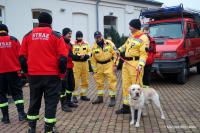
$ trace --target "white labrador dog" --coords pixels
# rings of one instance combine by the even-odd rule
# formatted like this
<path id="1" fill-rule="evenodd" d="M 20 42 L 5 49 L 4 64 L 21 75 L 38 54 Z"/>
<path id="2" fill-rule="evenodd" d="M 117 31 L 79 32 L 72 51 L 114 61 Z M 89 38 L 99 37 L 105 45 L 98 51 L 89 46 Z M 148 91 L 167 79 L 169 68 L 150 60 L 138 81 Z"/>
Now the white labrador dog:
<path id="1" fill-rule="evenodd" d="M 134 114 L 135 110 L 138 110 L 138 115 L 137 120 L 135 126 L 135 127 L 139 127 L 140 125 L 140 121 L 142 110 L 143 112 L 144 116 L 145 114 L 144 110 L 145 111 L 146 110 L 145 108 L 146 104 L 150 101 L 153 101 L 158 108 L 159 108 L 161 115 L 161 119 L 165 119 L 165 117 L 162 109 L 160 103 L 159 96 L 155 89 L 151 88 L 141 88 L 140 85 L 136 84 L 134 84 L 129 87 L 129 102 L 131 110 L 131 115 L 132 119 L 130 123 L 130 125 L 133 125 L 134 123 Z"/>

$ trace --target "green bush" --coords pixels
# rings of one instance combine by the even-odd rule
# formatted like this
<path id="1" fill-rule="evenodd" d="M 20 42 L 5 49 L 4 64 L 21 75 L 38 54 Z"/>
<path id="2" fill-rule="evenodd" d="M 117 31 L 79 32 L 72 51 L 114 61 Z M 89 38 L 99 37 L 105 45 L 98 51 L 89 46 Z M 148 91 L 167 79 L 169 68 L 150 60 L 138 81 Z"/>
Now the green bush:
<path id="1" fill-rule="evenodd" d="M 114 43 L 117 48 L 118 48 L 124 44 L 127 38 L 127 37 L 123 35 L 121 37 L 119 34 L 112 26 L 111 29 L 106 29 L 104 33 L 104 36 L 106 39 L 111 38 L 112 42 Z"/>

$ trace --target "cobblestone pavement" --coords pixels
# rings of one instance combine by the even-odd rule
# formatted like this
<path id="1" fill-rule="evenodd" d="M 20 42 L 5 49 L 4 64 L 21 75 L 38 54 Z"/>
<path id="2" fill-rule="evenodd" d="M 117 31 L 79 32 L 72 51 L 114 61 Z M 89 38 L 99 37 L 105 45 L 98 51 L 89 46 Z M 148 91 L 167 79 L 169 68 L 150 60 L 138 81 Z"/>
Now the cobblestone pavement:
<path id="1" fill-rule="evenodd" d="M 173 78 L 164 79 L 157 79 L 153 81 L 152 85 L 160 94 L 161 103 L 167 120 L 161 120 L 159 111 L 154 105 L 150 104 L 148 106 L 148 115 L 142 118 L 140 123 L 140 128 L 136 128 L 129 125 L 130 119 L 130 115 L 116 115 L 114 111 L 120 108 L 121 98 L 121 73 L 119 72 L 117 73 L 118 79 L 118 84 L 117 105 L 113 108 L 108 107 L 109 99 L 108 94 L 105 95 L 104 103 L 99 105 L 92 105 L 91 102 L 84 102 L 80 101 L 78 108 L 73 110 L 73 113 L 66 113 L 62 111 L 61 112 L 60 103 L 57 110 L 57 115 L 58 121 L 56 125 L 58 129 L 61 133 L 126 133 L 169 133 L 200 133 L 200 76 L 196 74 L 196 69 L 191 69 L 191 75 L 188 82 L 184 85 L 178 85 Z M 17 112 L 14 104 L 10 104 L 9 108 L 11 124 L 7 125 L 0 123 L 0 133 L 23 133 L 27 132 L 28 127 L 26 122 L 19 122 Z M 43 127 L 44 123 L 43 119 L 44 113 L 44 103 L 39 114 L 41 118 L 38 122 L 37 127 L 37 133 L 43 132 Z M 96 98 L 95 91 L 95 86 L 94 81 L 92 77 L 90 77 L 89 97 L 93 100 Z M 24 88 L 25 107 L 27 112 L 29 100 L 29 91 L 28 86 Z"/>

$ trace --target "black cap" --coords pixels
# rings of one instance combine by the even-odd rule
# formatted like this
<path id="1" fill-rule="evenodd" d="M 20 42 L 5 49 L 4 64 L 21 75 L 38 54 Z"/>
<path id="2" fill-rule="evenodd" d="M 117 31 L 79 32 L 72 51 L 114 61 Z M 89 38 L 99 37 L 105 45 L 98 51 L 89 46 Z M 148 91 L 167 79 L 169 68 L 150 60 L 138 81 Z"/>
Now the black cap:
<path id="1" fill-rule="evenodd" d="M 62 31 L 62 35 L 64 36 L 69 33 L 73 31 L 69 28 L 64 28 Z"/>
<path id="2" fill-rule="evenodd" d="M 140 30 L 141 28 L 141 23 L 139 19 L 134 19 L 130 21 L 129 24 L 130 26 L 136 29 Z"/>
<path id="3" fill-rule="evenodd" d="M 83 33 L 81 31 L 77 31 L 76 34 L 76 38 L 80 37 L 81 39 L 83 37 Z"/>
<path id="4" fill-rule="evenodd" d="M 38 18 L 39 23 L 50 24 L 51 26 L 52 22 L 52 17 L 49 13 L 43 12 L 41 12 Z"/>
<path id="5" fill-rule="evenodd" d="M 0 31 L 6 31 L 8 34 L 8 29 L 6 25 L 4 24 L 0 24 Z"/>
<path id="6" fill-rule="evenodd" d="M 102 35 L 100 31 L 96 31 L 94 34 L 94 37 L 101 37 Z"/>

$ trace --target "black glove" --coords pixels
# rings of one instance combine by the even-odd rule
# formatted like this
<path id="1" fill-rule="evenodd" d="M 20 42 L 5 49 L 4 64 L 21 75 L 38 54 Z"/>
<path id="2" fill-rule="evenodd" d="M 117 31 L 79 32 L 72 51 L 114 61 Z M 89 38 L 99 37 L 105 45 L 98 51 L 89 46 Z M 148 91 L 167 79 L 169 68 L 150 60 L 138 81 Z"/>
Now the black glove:
<path id="1" fill-rule="evenodd" d="M 73 54 L 71 50 L 69 53 L 69 57 L 73 57 Z"/>
<path id="2" fill-rule="evenodd" d="M 59 63 L 59 69 L 61 74 L 65 74 L 67 67 L 66 69 L 67 62 L 67 58 L 63 56 L 61 58 L 60 56 Z"/>
<path id="3" fill-rule="evenodd" d="M 84 58 L 85 62 L 88 58 L 89 59 L 90 56 L 89 55 L 85 55 Z"/>
<path id="4" fill-rule="evenodd" d="M 24 57 L 23 55 L 19 57 L 19 61 L 20 63 L 21 69 L 23 72 L 24 73 L 28 73 L 28 69 L 27 60 L 25 57 L 25 55 Z"/>
<path id="5" fill-rule="evenodd" d="M 73 53 L 72 58 L 74 61 L 79 60 L 80 60 L 81 57 L 76 54 L 75 56 Z"/>
<path id="6" fill-rule="evenodd" d="M 150 46 L 149 48 L 149 52 L 153 51 L 153 46 Z"/>

